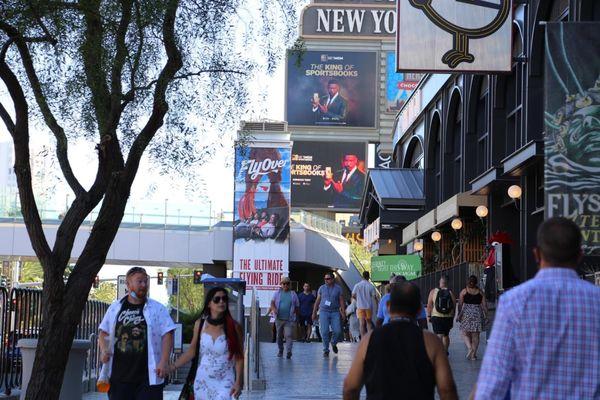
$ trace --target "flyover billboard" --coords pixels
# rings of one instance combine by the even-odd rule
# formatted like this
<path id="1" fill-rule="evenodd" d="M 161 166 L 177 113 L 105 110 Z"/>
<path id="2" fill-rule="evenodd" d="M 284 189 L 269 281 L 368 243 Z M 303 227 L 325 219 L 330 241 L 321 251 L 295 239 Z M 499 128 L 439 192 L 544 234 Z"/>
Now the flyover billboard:
<path id="1" fill-rule="evenodd" d="M 233 276 L 245 280 L 248 288 L 255 288 L 261 305 L 269 304 L 272 293 L 279 288 L 281 278 L 289 274 L 290 165 L 291 153 L 290 147 L 248 147 L 236 146 L 235 161 L 235 174 L 233 244 Z"/>

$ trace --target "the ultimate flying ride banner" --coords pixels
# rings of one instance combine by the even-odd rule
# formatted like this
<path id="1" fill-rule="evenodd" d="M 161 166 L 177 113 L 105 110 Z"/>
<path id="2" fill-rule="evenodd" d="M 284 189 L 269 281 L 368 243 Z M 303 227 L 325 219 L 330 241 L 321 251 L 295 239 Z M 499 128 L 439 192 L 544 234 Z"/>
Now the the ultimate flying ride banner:
<path id="1" fill-rule="evenodd" d="M 281 278 L 289 273 L 290 192 L 290 173 L 291 151 L 290 147 L 250 147 L 236 146 L 235 163 L 235 193 L 233 239 L 233 267 L 234 277 L 239 277 L 247 282 L 247 288 L 256 290 L 261 305 L 269 304 L 273 291 L 279 288 Z"/>

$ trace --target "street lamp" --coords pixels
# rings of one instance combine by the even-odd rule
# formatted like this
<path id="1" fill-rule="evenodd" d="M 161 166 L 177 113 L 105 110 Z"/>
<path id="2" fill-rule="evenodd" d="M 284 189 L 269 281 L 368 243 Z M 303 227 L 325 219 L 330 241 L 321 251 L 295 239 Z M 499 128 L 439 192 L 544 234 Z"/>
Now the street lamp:
<path id="1" fill-rule="evenodd" d="M 463 223 L 460 218 L 454 218 L 451 223 L 451 227 L 456 231 L 460 230 L 463 226 Z"/>
<path id="2" fill-rule="evenodd" d="M 418 252 L 422 251 L 423 249 L 423 242 L 421 241 L 416 241 L 413 246 L 415 251 Z"/>
<path id="3" fill-rule="evenodd" d="M 518 185 L 513 185 L 509 187 L 507 192 L 509 197 L 514 200 L 520 199 L 522 195 L 522 188 Z"/>
<path id="4" fill-rule="evenodd" d="M 435 242 L 439 242 L 440 241 L 442 236 L 440 232 L 438 231 L 434 231 L 431 235 L 431 239 Z"/>
<path id="5" fill-rule="evenodd" d="M 481 205 L 476 208 L 476 215 L 480 218 L 484 218 L 488 215 L 489 211 L 487 207 L 483 205 Z"/>

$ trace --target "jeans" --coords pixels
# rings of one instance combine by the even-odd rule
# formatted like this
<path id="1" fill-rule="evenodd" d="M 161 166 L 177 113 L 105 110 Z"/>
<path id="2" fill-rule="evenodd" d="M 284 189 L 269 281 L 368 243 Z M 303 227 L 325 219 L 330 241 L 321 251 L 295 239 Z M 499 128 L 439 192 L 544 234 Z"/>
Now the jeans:
<path id="1" fill-rule="evenodd" d="M 325 311 L 320 311 L 319 322 L 319 327 L 320 331 L 323 341 L 323 351 L 329 351 L 329 346 L 330 340 L 333 345 L 337 344 L 342 334 L 341 321 L 340 311 L 331 312 Z"/>
<path id="2" fill-rule="evenodd" d="M 278 347 L 280 352 L 283 352 L 283 341 L 285 336 L 286 352 L 290 354 L 292 350 L 293 338 L 293 329 L 294 323 L 290 321 L 276 320 L 277 340 Z"/>

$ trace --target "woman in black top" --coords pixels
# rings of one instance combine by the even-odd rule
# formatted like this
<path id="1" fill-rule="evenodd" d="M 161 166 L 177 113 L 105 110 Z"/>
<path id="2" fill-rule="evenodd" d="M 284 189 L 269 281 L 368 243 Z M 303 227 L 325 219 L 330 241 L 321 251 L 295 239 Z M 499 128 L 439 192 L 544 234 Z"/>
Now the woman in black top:
<path id="1" fill-rule="evenodd" d="M 487 317 L 487 309 L 484 296 L 482 292 L 477 285 L 477 277 L 473 275 L 469 277 L 466 288 L 461 291 L 459 299 L 457 320 L 459 321 L 461 330 L 467 349 L 467 353 L 466 358 L 470 360 L 477 360 L 477 352 L 480 340 L 480 333 L 483 329 L 483 322 Z"/>
<path id="2" fill-rule="evenodd" d="M 420 329 L 415 320 L 421 307 L 419 290 L 414 284 L 402 283 L 392 288 L 389 304 L 390 323 L 374 330 L 362 339 L 350 370 L 344 382 L 344 400 L 359 399 L 361 388 L 365 384 L 368 400 L 417 399 L 434 399 L 434 392 L 437 385 L 441 400 L 452 400 L 458 398 L 447 356 L 441 341 L 432 333 Z"/>

